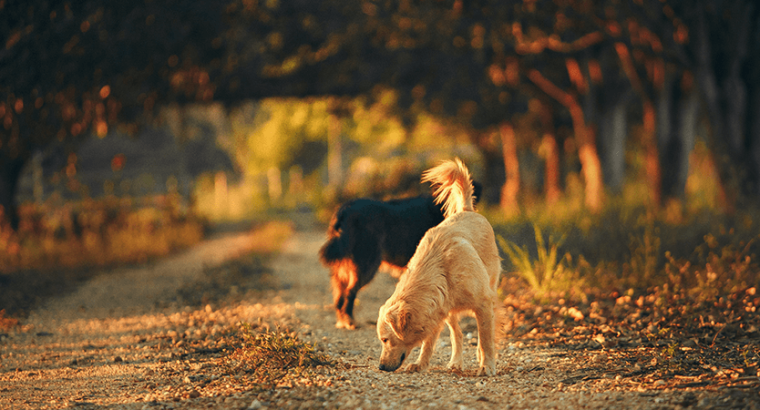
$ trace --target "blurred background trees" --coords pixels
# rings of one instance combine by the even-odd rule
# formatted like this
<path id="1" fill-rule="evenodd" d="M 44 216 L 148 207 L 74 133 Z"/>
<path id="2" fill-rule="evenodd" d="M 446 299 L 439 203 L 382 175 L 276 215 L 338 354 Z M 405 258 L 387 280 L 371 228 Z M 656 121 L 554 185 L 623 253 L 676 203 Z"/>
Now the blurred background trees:
<path id="1" fill-rule="evenodd" d="M 609 195 L 619 195 L 637 179 L 645 186 L 635 193 L 653 209 L 685 199 L 688 177 L 698 163 L 716 171 L 720 201 L 729 210 L 758 198 L 760 171 L 760 49 L 760 11 L 753 0 L 683 0 L 366 1 L 359 2 L 279 0 L 71 2 L 34 0 L 25 2 L 0 2 L 0 31 L 5 41 L 0 54 L 0 195 L 3 220 L 18 228 L 18 179 L 36 156 L 76 174 L 76 151 L 87 138 L 111 139 L 123 134 L 151 138 L 142 130 L 165 126 L 171 129 L 190 164 L 200 161 L 204 138 L 226 153 L 233 164 L 209 171 L 234 169 L 243 174 L 244 198 L 258 195 L 252 187 L 262 180 L 269 198 L 283 196 L 282 170 L 288 186 L 324 187 L 333 198 L 407 192 L 402 173 L 415 176 L 440 152 L 470 157 L 486 188 L 484 200 L 509 212 L 518 212 L 528 198 L 540 195 L 550 204 L 578 192 L 585 210 L 599 212 Z M 302 201 L 324 200 L 320 193 L 301 194 Z M 217 176 L 209 176 L 206 185 L 228 184 Z M 392 175 L 392 183 L 382 184 L 377 175 Z M 197 114 L 200 106 L 221 115 Z M 209 132 L 191 132 L 210 122 Z"/>

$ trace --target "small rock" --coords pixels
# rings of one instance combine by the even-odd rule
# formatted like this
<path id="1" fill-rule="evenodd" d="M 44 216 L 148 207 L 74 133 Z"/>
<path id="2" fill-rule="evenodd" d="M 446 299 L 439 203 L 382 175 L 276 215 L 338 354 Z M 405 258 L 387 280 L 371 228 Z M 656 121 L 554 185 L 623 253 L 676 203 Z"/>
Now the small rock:
<path id="1" fill-rule="evenodd" d="M 123 362 L 123 358 L 120 356 L 116 356 L 113 358 L 113 362 L 118 363 L 119 363 Z"/>
<path id="2" fill-rule="evenodd" d="M 699 346 L 698 345 L 697 342 L 693 339 L 686 339 L 682 344 L 683 347 L 695 348 Z"/>

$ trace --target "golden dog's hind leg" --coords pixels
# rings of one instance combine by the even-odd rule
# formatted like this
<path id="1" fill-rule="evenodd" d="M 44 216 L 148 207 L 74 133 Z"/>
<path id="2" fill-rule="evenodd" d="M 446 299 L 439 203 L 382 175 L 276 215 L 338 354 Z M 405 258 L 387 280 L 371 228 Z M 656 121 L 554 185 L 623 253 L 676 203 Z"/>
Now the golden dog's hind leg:
<path id="1" fill-rule="evenodd" d="M 494 376 L 496 372 L 495 331 L 495 318 L 492 303 L 486 303 L 486 305 L 476 313 L 476 317 L 478 326 L 478 359 L 480 364 L 477 375 L 480 376 Z"/>
<path id="2" fill-rule="evenodd" d="M 452 348 L 452 352 L 450 360 L 447 367 L 450 369 L 461 370 L 463 366 L 462 351 L 463 353 L 463 335 L 459 323 L 459 318 L 457 314 L 449 314 L 446 320 L 450 331 L 450 336 Z"/>

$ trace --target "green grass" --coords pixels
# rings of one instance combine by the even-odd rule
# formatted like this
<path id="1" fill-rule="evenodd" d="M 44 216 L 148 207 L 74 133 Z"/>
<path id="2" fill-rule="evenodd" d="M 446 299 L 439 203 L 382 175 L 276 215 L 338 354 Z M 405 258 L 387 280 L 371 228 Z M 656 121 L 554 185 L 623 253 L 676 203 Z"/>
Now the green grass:
<path id="1" fill-rule="evenodd" d="M 576 272 L 569 267 L 569 263 L 572 259 L 569 254 L 559 257 L 558 248 L 564 241 L 564 237 L 555 242 L 550 237 L 548 242 L 544 241 L 543 235 L 538 225 L 533 224 L 537 256 L 533 258 L 526 245 L 519 246 L 515 243 L 505 239 L 502 235 L 497 236 L 497 241 L 520 277 L 525 280 L 532 289 L 539 294 L 544 295 L 556 291 L 562 291 L 579 290 L 581 284 L 578 280 Z"/>

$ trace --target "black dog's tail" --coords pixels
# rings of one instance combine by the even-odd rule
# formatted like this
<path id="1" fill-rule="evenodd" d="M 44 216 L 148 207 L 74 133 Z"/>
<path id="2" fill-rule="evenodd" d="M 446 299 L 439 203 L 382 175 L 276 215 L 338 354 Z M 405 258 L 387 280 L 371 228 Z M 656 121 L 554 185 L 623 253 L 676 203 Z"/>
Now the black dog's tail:
<path id="1" fill-rule="evenodd" d="M 444 162 L 439 165 L 424 172 L 422 178 L 422 182 L 430 182 L 434 189 L 435 202 L 439 204 L 443 203 L 444 216 L 447 218 L 461 212 L 468 211 L 474 211 L 473 200 L 474 191 L 473 184 L 468 169 L 458 157 L 454 161 L 449 160 Z"/>
<path id="2" fill-rule="evenodd" d="M 340 234 L 339 218 L 340 212 L 340 210 L 333 218 L 328 229 L 328 241 L 319 249 L 319 257 L 322 264 L 326 266 L 331 266 L 347 258 L 348 254 L 348 246 L 346 238 Z"/>
<path id="3" fill-rule="evenodd" d="M 341 245 L 341 237 L 331 237 L 322 247 L 319 252 L 319 256 L 320 260 L 323 265 L 328 266 L 332 265 L 345 259 L 346 256 L 345 251 Z"/>

